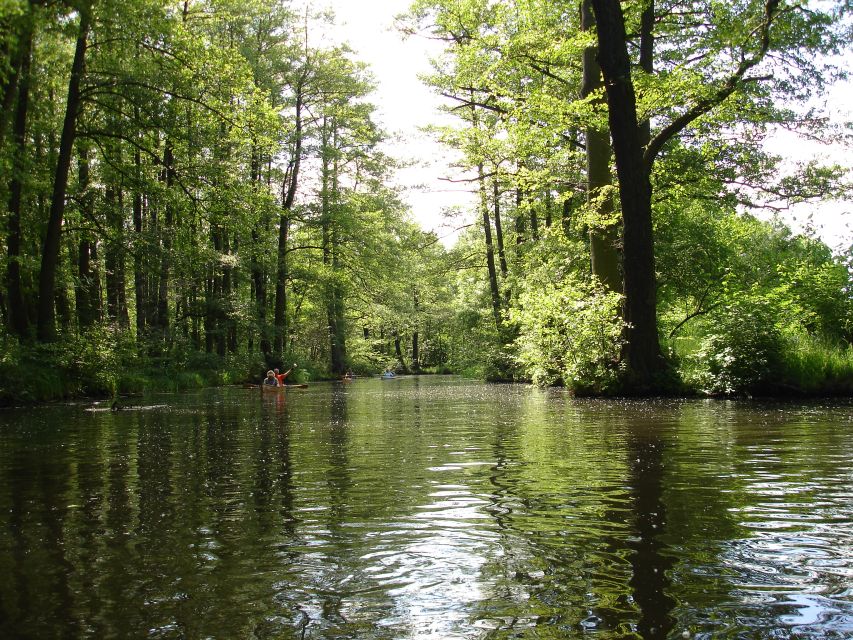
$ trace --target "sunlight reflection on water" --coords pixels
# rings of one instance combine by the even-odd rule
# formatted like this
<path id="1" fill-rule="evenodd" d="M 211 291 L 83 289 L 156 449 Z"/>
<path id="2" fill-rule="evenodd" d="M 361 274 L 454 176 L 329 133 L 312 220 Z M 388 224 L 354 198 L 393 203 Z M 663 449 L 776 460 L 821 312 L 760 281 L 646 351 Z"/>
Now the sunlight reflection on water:
<path id="1" fill-rule="evenodd" d="M 145 411 L 87 412 L 83 406 L 0 413 L 0 571 L 11 578 L 0 586 L 0 636 L 335 638 L 681 638 L 853 638 L 853 448 L 849 402 L 800 405 L 697 401 L 575 400 L 562 393 L 512 385 L 494 386 L 448 378 L 402 378 L 318 385 L 269 397 L 239 388 L 157 398 Z"/>

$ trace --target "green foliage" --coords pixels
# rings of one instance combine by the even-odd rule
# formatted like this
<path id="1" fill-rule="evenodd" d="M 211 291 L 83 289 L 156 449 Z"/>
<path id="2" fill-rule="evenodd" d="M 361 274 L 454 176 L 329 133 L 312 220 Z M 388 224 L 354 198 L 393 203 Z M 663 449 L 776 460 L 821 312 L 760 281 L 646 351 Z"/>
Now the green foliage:
<path id="1" fill-rule="evenodd" d="M 761 392 L 769 389 L 782 361 L 784 343 L 781 330 L 777 324 L 778 310 L 763 296 L 754 294 L 745 296 L 719 308 L 710 319 L 709 332 L 703 337 L 699 351 L 693 355 L 692 378 L 687 379 L 688 384 L 693 384 L 706 393 L 732 395 Z"/>
<path id="2" fill-rule="evenodd" d="M 853 344 L 840 345 L 805 333 L 797 333 L 786 337 L 784 346 L 783 363 L 779 376 L 779 386 L 783 392 L 791 392 L 807 394 L 836 395 L 853 395 Z"/>
<path id="3" fill-rule="evenodd" d="M 536 281 L 528 280 L 521 291 L 517 307 L 512 310 L 511 319 L 519 326 L 519 336 L 516 341 L 519 361 L 536 384 L 550 384 L 561 383 L 575 391 L 604 393 L 616 387 L 619 355 L 622 344 L 623 323 L 619 319 L 620 295 L 607 290 L 593 279 L 569 272 Z"/>
<path id="4" fill-rule="evenodd" d="M 386 368 L 394 368 L 397 363 L 393 359 L 376 349 L 372 341 L 361 338 L 355 338 L 349 342 L 349 349 L 348 353 L 349 363 L 349 369 L 354 373 L 361 376 L 373 374 Z"/>

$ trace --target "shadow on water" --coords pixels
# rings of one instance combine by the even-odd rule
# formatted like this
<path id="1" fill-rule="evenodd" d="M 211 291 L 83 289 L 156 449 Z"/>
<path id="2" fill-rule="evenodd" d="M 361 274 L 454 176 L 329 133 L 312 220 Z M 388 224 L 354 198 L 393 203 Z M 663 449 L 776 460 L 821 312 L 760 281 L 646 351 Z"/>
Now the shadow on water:
<path id="1" fill-rule="evenodd" d="M 0 638 L 46 637 L 463 639 L 544 638 L 678 638 L 837 639 L 853 637 L 853 531 L 853 422 L 849 404 L 775 406 L 746 403 L 584 401 L 521 386 L 492 386 L 452 379 L 409 378 L 391 381 L 361 380 L 272 395 L 241 389 L 211 390 L 171 397 L 150 410 L 113 413 L 60 408 L 0 413 L 0 576 Z"/>
<path id="2" fill-rule="evenodd" d="M 673 557 L 664 555 L 666 544 L 661 540 L 666 534 L 667 520 L 664 499 L 664 462 L 667 445 L 666 440 L 658 433 L 655 425 L 634 424 L 627 434 L 628 479 L 633 509 L 632 519 L 635 535 L 629 546 L 634 550 L 630 557 L 632 574 L 629 584 L 632 590 L 632 597 L 639 607 L 640 613 L 637 629 L 642 638 L 667 638 L 676 623 L 671 615 L 676 601 L 667 594 L 671 584 L 667 574 L 673 564 Z"/>

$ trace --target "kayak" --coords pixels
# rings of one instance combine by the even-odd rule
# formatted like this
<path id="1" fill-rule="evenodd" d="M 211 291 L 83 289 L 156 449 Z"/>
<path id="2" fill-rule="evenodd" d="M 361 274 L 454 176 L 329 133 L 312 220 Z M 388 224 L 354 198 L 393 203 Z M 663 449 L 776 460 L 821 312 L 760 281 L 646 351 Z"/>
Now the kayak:
<path id="1" fill-rule="evenodd" d="M 268 392 L 278 392 L 286 389 L 301 388 L 308 388 L 309 385 L 305 383 L 286 384 L 282 386 L 263 385 L 259 385 L 263 391 Z"/>

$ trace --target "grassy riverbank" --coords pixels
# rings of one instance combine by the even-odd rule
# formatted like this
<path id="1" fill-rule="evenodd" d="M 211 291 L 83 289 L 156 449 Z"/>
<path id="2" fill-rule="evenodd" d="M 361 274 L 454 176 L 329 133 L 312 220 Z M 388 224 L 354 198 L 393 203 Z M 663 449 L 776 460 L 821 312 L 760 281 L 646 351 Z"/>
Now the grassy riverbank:
<path id="1" fill-rule="evenodd" d="M 16 340 L 7 339 L 0 346 L 0 406 L 28 405 L 80 398 L 104 398 L 158 392 L 172 392 L 214 386 L 259 382 L 268 366 L 260 356 L 235 355 L 223 357 L 202 352 L 175 352 L 166 357 L 138 353 L 133 344 L 114 340 L 105 332 L 101 340 L 72 339 L 45 345 L 19 345 Z M 291 381 L 300 382 L 321 377 L 309 363 L 299 363 L 299 367 L 291 376 Z"/>
<path id="2" fill-rule="evenodd" d="M 22 345 L 8 338 L 0 345 L 0 406 L 27 405 L 81 398 L 107 398 L 156 392 L 173 392 L 206 387 L 259 382 L 268 366 L 261 356 L 241 354 L 223 357 L 203 352 L 176 351 L 164 357 L 138 353 L 134 344 L 114 339 L 106 331 L 98 340 L 72 339 L 45 345 Z M 706 340 L 685 338 L 669 345 L 671 357 L 683 382 L 682 395 L 796 397 L 853 395 L 853 347 L 836 345 L 800 335 L 773 343 L 773 349 L 732 345 L 716 348 Z M 299 366 L 289 379 L 293 382 L 330 379 L 328 373 L 313 363 L 288 356 L 285 367 L 296 361 Z M 357 375 L 370 375 L 375 371 L 355 366 Z M 461 373 L 470 377 L 487 377 L 469 369 Z M 425 369 L 421 373 L 452 373 L 442 367 L 440 371 Z"/>

